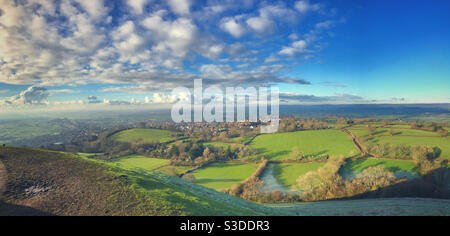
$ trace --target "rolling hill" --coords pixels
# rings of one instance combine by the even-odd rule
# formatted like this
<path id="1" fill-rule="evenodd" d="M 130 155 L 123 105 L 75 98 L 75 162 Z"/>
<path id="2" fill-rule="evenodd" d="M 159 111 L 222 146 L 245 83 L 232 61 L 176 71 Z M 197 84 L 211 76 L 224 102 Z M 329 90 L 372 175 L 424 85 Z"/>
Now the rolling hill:
<path id="1" fill-rule="evenodd" d="M 158 172 L 148 171 L 134 171 L 122 169 L 88 158 L 65 153 L 52 152 L 36 149 L 30 149 L 10 147 L 0 147 L 0 161 L 4 167 L 4 171 L 0 173 L 0 184 L 4 184 L 3 192 L 0 196 L 0 215 L 200 215 L 204 216 L 213 215 L 333 215 L 400 215 L 404 214 L 425 215 L 450 215 L 450 200 L 423 199 L 345 200 L 328 202 L 261 205 L 236 198 L 227 195 L 178 178 L 168 176 Z M 358 208 L 351 208 L 354 202 Z"/>

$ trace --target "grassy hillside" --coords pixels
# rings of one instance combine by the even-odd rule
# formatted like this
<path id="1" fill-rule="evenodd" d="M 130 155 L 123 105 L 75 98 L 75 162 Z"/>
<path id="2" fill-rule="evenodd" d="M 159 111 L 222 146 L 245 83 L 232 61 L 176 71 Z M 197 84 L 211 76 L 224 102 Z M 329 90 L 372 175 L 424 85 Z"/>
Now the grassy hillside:
<path id="1" fill-rule="evenodd" d="M 155 142 L 165 142 L 173 140 L 174 138 L 169 135 L 175 134 L 175 132 L 169 131 L 168 130 L 150 129 L 137 128 L 135 129 L 126 130 L 116 133 L 110 137 L 118 141 L 125 142 L 132 142 L 141 140 L 148 143 Z"/>
<path id="2" fill-rule="evenodd" d="M 278 204 L 260 205 L 232 197 L 204 187 L 156 172 L 148 171 L 130 171 L 110 166 L 102 161 L 92 160 L 83 157 L 62 153 L 50 152 L 41 150 L 7 147 L 0 147 L 0 166 L 3 165 L 7 173 L 0 171 L 0 188 L 4 182 L 5 191 L 0 194 L 0 215 L 207 215 L 365 215 L 450 215 L 450 200 L 420 199 L 393 199 L 347 200 L 308 203 Z"/>
<path id="3" fill-rule="evenodd" d="M 223 163 L 214 163 L 196 171 L 193 173 L 196 179 L 194 182 L 200 185 L 217 190 L 230 188 L 234 184 L 240 183 L 249 177 L 254 173 L 258 166 L 258 164 L 245 164 Z"/>
<path id="4" fill-rule="evenodd" d="M 265 207 L 239 199 L 175 178 L 154 172 L 137 173 L 107 166 L 98 161 L 90 161 L 78 156 L 32 149 L 8 148 L 0 148 L 0 160 L 6 168 L 8 175 L 6 192 L 0 198 L 0 215 L 261 215 L 282 214 L 278 210 Z"/>
<path id="5" fill-rule="evenodd" d="M 339 155 L 352 156 L 357 154 L 358 152 L 351 140 L 346 134 L 338 130 L 319 130 L 315 131 L 304 131 L 285 133 L 280 133 L 261 135 L 257 137 L 252 141 L 251 146 L 258 150 L 263 157 L 264 155 L 267 159 L 278 160 L 288 159 L 294 146 L 298 147 L 299 151 L 308 156 L 325 155 Z"/>

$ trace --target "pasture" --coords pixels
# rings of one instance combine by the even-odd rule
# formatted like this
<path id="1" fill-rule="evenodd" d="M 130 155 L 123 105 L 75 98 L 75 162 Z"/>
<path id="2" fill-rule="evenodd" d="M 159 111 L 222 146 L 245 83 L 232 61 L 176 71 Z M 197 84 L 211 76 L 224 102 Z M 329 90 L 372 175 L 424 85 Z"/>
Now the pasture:
<path id="1" fill-rule="evenodd" d="M 110 164 L 126 170 L 138 170 L 140 169 L 149 171 L 154 170 L 158 168 L 168 164 L 170 160 L 151 158 L 142 156 L 138 156 L 134 155 L 133 156 L 129 156 L 123 157 L 115 161 L 111 162 L 110 163 Z"/>
<path id="2" fill-rule="evenodd" d="M 113 139 L 122 142 L 129 142 L 142 141 L 146 143 L 159 142 L 165 142 L 169 141 L 174 140 L 174 138 L 170 136 L 177 133 L 170 131 L 167 130 L 151 129 L 135 128 L 137 129 L 131 129 L 122 131 L 115 134 L 110 137 Z"/>
<path id="3" fill-rule="evenodd" d="M 277 160 L 292 159 L 291 154 L 293 147 L 297 147 L 302 154 L 306 156 L 343 155 L 347 157 L 357 155 L 358 151 L 347 134 L 339 130 L 333 130 L 325 130 L 303 131 L 284 133 L 267 134 L 258 136 L 252 141 L 251 146 L 259 151 L 259 156 L 263 156 L 268 159 Z"/>
<path id="4" fill-rule="evenodd" d="M 160 168 L 157 169 L 157 171 L 158 171 L 165 174 L 173 176 L 178 176 L 184 173 L 189 170 L 193 169 L 195 167 L 189 166 L 171 166 L 167 165 L 169 166 L 164 166 Z"/>
<path id="5" fill-rule="evenodd" d="M 370 167 L 378 166 L 379 165 L 383 165 L 387 169 L 392 172 L 398 177 L 410 177 L 418 174 L 415 166 L 412 161 L 402 160 L 398 160 L 375 158 L 371 158 L 369 159 L 364 159 L 352 160 L 348 161 L 344 167 L 340 170 L 340 174 L 345 177 L 353 177 Z"/>
<path id="6" fill-rule="evenodd" d="M 291 189 L 294 184 L 295 186 L 298 177 L 303 175 L 311 171 L 315 171 L 321 167 L 325 165 L 325 162 L 314 162 L 310 163 L 290 163 L 272 164 L 272 171 L 273 175 L 279 184 L 280 184 L 286 189 Z"/>
<path id="7" fill-rule="evenodd" d="M 410 129 L 401 129 L 397 128 L 393 129 L 393 135 L 390 134 L 390 128 L 378 128 L 374 133 L 370 140 L 371 142 L 381 144 L 379 143 L 393 144 L 397 145 L 401 144 L 409 146 L 428 146 L 433 148 L 438 147 L 441 151 L 439 158 L 446 159 L 450 159 L 450 137 L 441 137 L 438 133 L 420 130 Z M 356 136 L 368 136 L 368 131 L 364 128 L 358 128 L 352 127 L 347 129 Z"/>
<path id="8" fill-rule="evenodd" d="M 246 164 L 224 163 L 214 163 L 195 171 L 192 173 L 195 177 L 194 183 L 201 185 L 205 187 L 214 189 L 216 190 L 227 189 L 231 187 L 235 184 L 239 183 L 243 181 L 249 177 L 255 172 L 258 167 L 258 164 Z"/>
<path id="9" fill-rule="evenodd" d="M 373 140 L 373 142 L 378 143 L 384 142 L 390 144 L 402 144 L 412 146 L 429 146 L 433 148 L 438 147 L 441 151 L 439 158 L 446 159 L 450 159 L 450 139 L 447 137 L 425 137 L 415 136 L 417 137 L 409 136 L 382 136 Z"/>

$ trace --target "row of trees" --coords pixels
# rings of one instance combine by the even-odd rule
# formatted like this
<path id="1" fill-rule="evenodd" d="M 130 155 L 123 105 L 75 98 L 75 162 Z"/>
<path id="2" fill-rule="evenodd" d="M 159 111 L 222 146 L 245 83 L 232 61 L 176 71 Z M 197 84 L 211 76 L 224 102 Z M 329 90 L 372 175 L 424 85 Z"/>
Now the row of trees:
<path id="1" fill-rule="evenodd" d="M 236 145 L 230 145 L 225 148 L 222 147 L 206 146 L 200 143 L 195 143 L 190 141 L 184 143 L 174 144 L 169 148 L 166 154 L 166 158 L 171 158 L 171 165 L 200 165 L 214 161 L 224 161 L 237 159 L 246 157 L 251 156 L 256 154 L 256 150 L 248 146 Z"/>

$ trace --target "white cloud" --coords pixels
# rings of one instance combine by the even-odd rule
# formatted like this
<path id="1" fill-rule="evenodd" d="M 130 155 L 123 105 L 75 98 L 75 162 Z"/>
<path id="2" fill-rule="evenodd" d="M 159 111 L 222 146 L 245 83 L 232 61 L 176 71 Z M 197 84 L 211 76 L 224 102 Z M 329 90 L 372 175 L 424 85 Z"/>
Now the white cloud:
<path id="1" fill-rule="evenodd" d="M 173 12 L 180 15 L 188 15 L 190 12 L 191 0 L 168 0 L 168 3 Z"/>
<path id="2" fill-rule="evenodd" d="M 126 0 L 127 4 L 131 7 L 134 12 L 134 13 L 139 14 L 137 15 L 143 14 L 145 6 L 151 2 L 151 0 Z"/>
<path id="3" fill-rule="evenodd" d="M 104 2 L 103 0 L 74 0 L 79 3 L 86 12 L 93 18 L 97 20 L 101 19 L 103 17 L 108 13 L 108 9 L 105 7 Z"/>
<path id="4" fill-rule="evenodd" d="M 239 38 L 244 35 L 246 31 L 243 25 L 236 20 L 236 18 L 228 17 L 223 19 L 222 18 L 220 25 L 221 29 L 227 32 L 236 38 Z"/>
<path id="5" fill-rule="evenodd" d="M 275 24 L 272 20 L 265 16 L 257 16 L 259 17 L 254 17 L 247 19 L 246 23 L 252 30 L 257 32 L 260 33 L 268 32 L 272 31 L 272 30 L 275 25 Z"/>
<path id="6" fill-rule="evenodd" d="M 142 25 L 149 30 L 151 30 L 154 34 L 155 45 L 153 47 L 153 51 L 161 53 L 169 53 L 173 56 L 178 57 L 184 57 L 188 52 L 191 46 L 195 41 L 198 31 L 197 27 L 190 19 L 184 18 L 179 18 L 173 21 L 163 19 L 164 12 L 158 12 L 148 17 L 141 22 Z"/>
<path id="7" fill-rule="evenodd" d="M 323 8 L 322 4 L 312 4 L 307 0 L 300 0 L 302 1 L 297 1 L 295 4 L 295 8 L 301 13 L 306 13 L 312 11 L 317 11 Z"/>
<path id="8" fill-rule="evenodd" d="M 178 100 L 177 96 L 173 94 L 167 95 L 166 95 L 162 93 L 155 93 L 153 96 L 153 100 L 152 98 L 151 103 L 155 103 L 168 104 L 174 103 L 178 101 Z"/>
<path id="9" fill-rule="evenodd" d="M 283 47 L 281 51 L 278 53 L 281 55 L 293 56 L 297 54 L 302 53 L 308 52 L 307 47 L 308 45 L 306 41 L 304 40 L 301 40 L 293 42 L 291 46 Z"/>
<path id="10" fill-rule="evenodd" d="M 9 97 L 10 98 L 5 98 L 0 100 L 0 104 L 13 105 L 34 104 L 41 104 L 48 98 L 49 94 L 49 93 L 46 88 L 41 87 L 37 87 L 31 86 L 33 87 L 30 87 L 26 90 L 15 96 Z"/>

